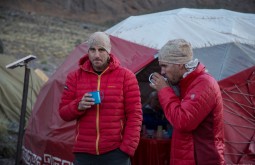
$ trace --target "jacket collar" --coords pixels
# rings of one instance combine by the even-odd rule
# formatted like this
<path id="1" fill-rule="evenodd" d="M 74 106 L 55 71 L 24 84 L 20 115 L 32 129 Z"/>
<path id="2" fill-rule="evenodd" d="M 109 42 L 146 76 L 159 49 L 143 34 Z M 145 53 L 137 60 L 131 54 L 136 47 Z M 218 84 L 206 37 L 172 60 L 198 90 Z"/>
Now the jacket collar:
<path id="1" fill-rule="evenodd" d="M 205 73 L 205 66 L 201 63 L 199 63 L 199 64 L 195 70 L 193 71 L 180 81 L 179 85 L 182 95 L 183 93 L 184 92 L 185 92 L 188 87 L 194 80 L 195 79 L 201 74 Z"/>
<path id="2" fill-rule="evenodd" d="M 94 72 L 92 66 L 91 62 L 89 60 L 88 54 L 86 54 L 79 60 L 79 64 L 80 68 L 86 71 Z M 107 70 L 113 70 L 120 66 L 120 62 L 119 61 L 114 55 L 110 54 L 110 62 L 108 67 L 109 69 Z"/>

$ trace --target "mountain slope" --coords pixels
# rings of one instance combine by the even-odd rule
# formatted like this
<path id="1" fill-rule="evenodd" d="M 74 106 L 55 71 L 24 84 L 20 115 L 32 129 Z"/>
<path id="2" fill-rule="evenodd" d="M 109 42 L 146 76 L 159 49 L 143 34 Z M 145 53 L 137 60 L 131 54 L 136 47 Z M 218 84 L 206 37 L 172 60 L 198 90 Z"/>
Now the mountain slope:
<path id="1" fill-rule="evenodd" d="M 177 0 L 134 0 L 53 0 L 55 1 L 47 0 L 42 1 L 40 0 L 0 0 L 0 6 L 5 6 L 22 10 L 61 17 L 75 19 L 98 24 L 112 23 L 125 18 L 131 15 L 135 15 L 173 9 L 186 7 L 187 8 L 222 8 L 236 11 L 240 12 L 255 13 L 255 0 L 223 0 Z"/>

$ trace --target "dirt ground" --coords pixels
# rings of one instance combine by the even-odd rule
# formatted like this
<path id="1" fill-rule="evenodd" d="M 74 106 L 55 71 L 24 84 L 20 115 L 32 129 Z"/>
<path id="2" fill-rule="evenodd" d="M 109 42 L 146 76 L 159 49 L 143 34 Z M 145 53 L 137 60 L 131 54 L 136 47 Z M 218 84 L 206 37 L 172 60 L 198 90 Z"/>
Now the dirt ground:
<path id="1" fill-rule="evenodd" d="M 87 40 L 88 36 L 92 33 L 96 31 L 103 31 L 107 28 L 100 26 L 91 24 L 87 24 L 83 22 L 68 20 L 55 17 L 46 16 L 38 15 L 34 13 L 23 12 L 0 7 L 0 40 L 2 41 L 4 54 L 13 56 L 19 59 L 26 56 L 31 54 L 36 56 L 37 58 L 34 63 L 33 67 L 38 68 L 42 70 L 49 76 L 53 74 L 58 66 L 59 66 L 74 48 L 81 43 Z"/>

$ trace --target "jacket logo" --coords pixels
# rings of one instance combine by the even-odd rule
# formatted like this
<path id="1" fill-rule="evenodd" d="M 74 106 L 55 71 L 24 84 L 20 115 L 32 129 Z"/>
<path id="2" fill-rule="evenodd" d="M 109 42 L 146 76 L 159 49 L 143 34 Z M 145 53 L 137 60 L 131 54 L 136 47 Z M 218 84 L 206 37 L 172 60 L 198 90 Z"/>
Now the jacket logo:
<path id="1" fill-rule="evenodd" d="M 109 88 L 116 88 L 116 86 L 106 86 Z"/>

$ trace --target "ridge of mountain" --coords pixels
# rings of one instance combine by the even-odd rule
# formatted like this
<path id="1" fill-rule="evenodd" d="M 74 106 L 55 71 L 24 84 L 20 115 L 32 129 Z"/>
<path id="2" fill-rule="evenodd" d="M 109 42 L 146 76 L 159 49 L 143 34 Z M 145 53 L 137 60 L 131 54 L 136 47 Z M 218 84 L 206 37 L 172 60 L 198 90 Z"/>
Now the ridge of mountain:
<path id="1" fill-rule="evenodd" d="M 4 6 L 29 12 L 33 12 L 44 15 L 54 16 L 71 19 L 80 20 L 96 24 L 111 24 L 115 22 L 119 21 L 131 15 L 135 15 L 149 13 L 180 8 L 195 8 L 222 9 L 226 9 L 240 12 L 251 13 L 255 12 L 255 0 L 223 0 L 177 0 L 135 0 L 53 0 L 55 1 L 47 0 L 5 0 L 0 0 L 0 6 Z"/>

